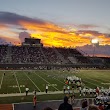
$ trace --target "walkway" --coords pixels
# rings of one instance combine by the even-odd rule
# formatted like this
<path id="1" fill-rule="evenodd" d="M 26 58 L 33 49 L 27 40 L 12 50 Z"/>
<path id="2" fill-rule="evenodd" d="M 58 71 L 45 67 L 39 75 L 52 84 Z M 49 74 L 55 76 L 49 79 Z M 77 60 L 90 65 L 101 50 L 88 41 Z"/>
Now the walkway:
<path id="1" fill-rule="evenodd" d="M 12 93 L 8 94 L 0 94 L 0 97 L 6 97 L 19 96 L 25 96 L 27 94 L 25 93 Z M 38 92 L 35 94 L 39 95 L 50 94 L 62 94 L 64 92 L 62 91 L 49 91 L 48 93 L 42 92 Z M 33 92 L 29 92 L 28 95 L 33 95 Z"/>

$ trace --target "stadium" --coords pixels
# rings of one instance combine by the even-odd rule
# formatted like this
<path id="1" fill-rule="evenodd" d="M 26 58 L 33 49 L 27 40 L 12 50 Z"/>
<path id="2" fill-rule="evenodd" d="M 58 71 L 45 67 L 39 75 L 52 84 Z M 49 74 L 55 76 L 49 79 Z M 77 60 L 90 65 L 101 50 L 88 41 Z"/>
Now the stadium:
<path id="1" fill-rule="evenodd" d="M 90 104 L 94 103 L 94 100 L 96 96 L 96 94 L 94 94 L 96 87 L 100 88 L 100 93 L 105 92 L 109 93 L 110 85 L 110 76 L 109 78 L 110 72 L 110 58 L 105 57 L 85 56 L 79 51 L 75 48 L 44 47 L 40 39 L 30 38 L 25 38 L 24 42 L 20 45 L 19 46 L 11 45 L 0 45 L 0 100 L 0 110 L 30 110 L 33 108 L 32 103 L 33 98 L 34 94 L 36 94 L 38 103 L 36 108 L 34 109 L 38 110 L 42 110 L 45 107 L 49 106 L 56 110 L 57 110 L 65 95 L 69 97 L 74 93 L 75 97 L 74 103 L 73 106 L 74 109 L 80 109 L 81 105 L 80 104 L 82 99 L 87 98 L 87 99 L 89 103 Z M 48 86 L 47 88 L 45 87 Z"/>
<path id="2" fill-rule="evenodd" d="M 110 110 L 110 11 L 110 0 L 0 0 L 0 110 Z"/>

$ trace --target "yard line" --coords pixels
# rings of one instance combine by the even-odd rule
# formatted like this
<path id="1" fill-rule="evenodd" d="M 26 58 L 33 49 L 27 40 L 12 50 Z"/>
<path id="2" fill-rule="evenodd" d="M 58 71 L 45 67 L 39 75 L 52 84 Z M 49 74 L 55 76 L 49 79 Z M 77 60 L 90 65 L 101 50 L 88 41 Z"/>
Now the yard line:
<path id="1" fill-rule="evenodd" d="M 97 86 L 99 86 L 95 84 L 88 81 L 83 80 L 85 81 L 83 82 L 87 82 L 93 85 Z"/>
<path id="2" fill-rule="evenodd" d="M 88 78 L 87 76 L 84 75 L 86 79 L 92 80 L 98 82 L 102 83 L 100 81 L 98 81 L 92 78 Z M 98 84 L 97 85 L 95 84 L 93 84 L 100 87 L 102 87 Z M 93 83 L 91 83 L 92 85 Z M 90 83 L 90 82 L 89 82 Z"/>
<path id="3" fill-rule="evenodd" d="M 3 81 L 4 75 L 3 73 L 0 85 L 0 89 L 1 89 L 2 83 Z"/>
<path id="4" fill-rule="evenodd" d="M 26 73 L 25 74 L 28 78 L 35 86 L 40 92 L 41 92 L 41 91 L 38 87 L 32 80 Z"/>
<path id="5" fill-rule="evenodd" d="M 40 77 L 42 79 L 49 84 L 51 84 L 49 82 L 42 77 L 40 76 L 34 72 L 35 74 L 36 75 Z M 59 91 L 60 91 L 60 90 L 53 86 L 52 87 L 54 88 Z"/>
<path id="6" fill-rule="evenodd" d="M 63 84 L 65 84 L 65 83 L 56 78 L 53 78 Z"/>
<path id="7" fill-rule="evenodd" d="M 18 80 L 15 72 L 14 74 L 18 87 L 20 94 L 21 92 L 21 91 Z"/>
<path id="8" fill-rule="evenodd" d="M 98 82 L 102 83 L 101 82 L 101 81 L 96 80 L 92 78 L 88 78 L 84 73 L 85 78 L 88 79 Z"/>

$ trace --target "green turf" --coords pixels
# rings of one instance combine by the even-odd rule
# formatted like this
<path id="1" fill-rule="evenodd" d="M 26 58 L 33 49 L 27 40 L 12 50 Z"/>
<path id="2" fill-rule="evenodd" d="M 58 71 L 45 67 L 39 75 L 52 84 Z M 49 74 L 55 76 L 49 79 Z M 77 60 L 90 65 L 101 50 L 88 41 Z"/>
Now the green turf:
<path id="1" fill-rule="evenodd" d="M 1 97 L 0 100 L 0 104 L 5 104 L 14 103 L 27 102 L 33 102 L 33 96 L 31 95 L 29 96 L 16 96 L 9 98 L 11 97 Z M 54 95 L 50 94 L 52 95 L 47 94 L 45 95 L 38 95 L 37 97 L 37 101 L 41 101 L 54 100 L 62 100 L 65 95 L 63 94 L 52 94 Z"/>
<path id="2" fill-rule="evenodd" d="M 0 100 L 0 104 L 4 104 L 15 103 L 28 102 L 33 102 L 33 95 L 29 95 L 27 96 L 20 96 L 6 97 L 1 97 Z M 41 95 L 37 95 L 37 99 L 38 103 L 40 101 L 55 100 L 63 100 L 64 96 L 67 96 L 67 94 L 62 94 L 64 93 L 60 94 L 49 94 Z M 93 98 L 95 97 L 85 96 L 86 97 L 82 96 L 80 97 L 78 93 L 75 94 L 75 99 L 85 98 L 89 97 L 87 98 Z"/>
<path id="3" fill-rule="evenodd" d="M 25 87 L 26 85 L 29 89 L 29 92 L 33 92 L 35 88 L 38 91 L 44 92 L 45 90 L 45 85 L 47 84 L 51 85 L 49 87 L 49 91 L 61 91 L 63 87 L 64 83 L 64 79 L 68 76 L 72 76 L 75 75 L 81 78 L 84 85 L 89 88 L 96 88 L 96 86 L 107 88 L 110 86 L 110 70 L 81 70 L 76 72 L 74 71 L 69 71 L 71 72 L 66 71 L 50 70 L 39 70 L 33 71 L 29 70 L 25 71 L 13 71 L 12 69 L 12 71 L 0 71 L 0 86 L 1 86 L 0 90 L 0 94 L 7 93 L 16 93 L 25 92 Z M 3 74 L 5 72 L 6 74 L 4 77 Z M 3 82 L 2 80 L 3 77 Z"/>

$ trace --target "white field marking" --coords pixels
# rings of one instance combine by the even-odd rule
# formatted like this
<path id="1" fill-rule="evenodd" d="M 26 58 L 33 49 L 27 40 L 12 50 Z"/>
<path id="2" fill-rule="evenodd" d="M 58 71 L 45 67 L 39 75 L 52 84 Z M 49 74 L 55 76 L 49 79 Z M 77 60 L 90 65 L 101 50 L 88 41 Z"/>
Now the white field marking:
<path id="1" fill-rule="evenodd" d="M 53 77 L 53 79 L 54 79 L 60 82 L 61 83 L 66 85 L 66 84 L 58 79 Z M 44 74 L 48 75 L 45 73 L 44 73 Z"/>
<path id="2" fill-rule="evenodd" d="M 14 104 L 12 104 L 12 106 L 13 110 L 14 110 Z"/>
<path id="3" fill-rule="evenodd" d="M 56 80 L 60 82 L 62 82 L 60 83 L 67 85 L 58 79 L 53 78 Z M 84 87 L 91 88 L 87 86 L 86 86 Z M 46 74 L 45 72 L 44 74 Z M 83 84 L 84 84 L 84 83 L 83 82 Z"/>
<path id="4" fill-rule="evenodd" d="M 88 78 L 88 77 L 84 75 L 86 79 L 90 79 L 94 81 L 102 83 L 101 82 L 101 81 L 96 80 L 92 78 Z"/>
<path id="5" fill-rule="evenodd" d="M 42 77 L 37 74 L 34 72 L 35 74 L 36 75 L 42 79 L 49 84 L 51 84 L 49 82 Z M 52 87 L 54 88 L 59 91 L 60 91 L 60 90 L 53 86 Z"/>
<path id="6" fill-rule="evenodd" d="M 61 83 L 66 85 L 66 84 L 59 80 L 54 78 L 56 80 L 60 82 L 61 82 Z M 86 86 L 84 86 L 88 88 L 90 87 Z"/>
<path id="7" fill-rule="evenodd" d="M 53 78 L 63 84 L 65 84 L 65 83 L 56 78 Z"/>
<path id="8" fill-rule="evenodd" d="M 85 86 L 83 87 L 89 88 L 91 87 L 86 86 L 83 82 L 81 83 Z"/>
<path id="9" fill-rule="evenodd" d="M 57 78 L 53 78 L 55 77 L 52 78 L 58 81 L 63 84 L 65 84 L 65 83 L 61 81 Z M 45 72 L 44 74 L 46 74 Z"/>
<path id="10" fill-rule="evenodd" d="M 106 79 L 106 81 L 110 82 L 110 80 Z M 101 79 L 102 80 L 99 76 L 98 79 Z M 103 76 L 102 74 L 101 76 Z"/>
<path id="11" fill-rule="evenodd" d="M 32 80 L 26 73 L 25 74 L 28 78 L 35 86 L 41 93 L 40 87 L 39 89 L 38 87 Z"/>
<path id="12" fill-rule="evenodd" d="M 84 81 L 96 86 L 97 86 L 97 85 L 88 81 L 85 81 L 84 79 Z"/>
<path id="13" fill-rule="evenodd" d="M 106 85 L 110 85 L 110 82 L 106 83 L 102 83 L 100 84 Z"/>
<path id="14" fill-rule="evenodd" d="M 59 80 L 54 78 L 56 80 L 60 82 L 61 82 L 61 83 L 66 85 L 66 84 Z M 87 86 L 86 86 L 84 87 L 91 88 Z M 84 83 L 83 82 L 83 84 L 84 84 Z"/>
<path id="15" fill-rule="evenodd" d="M 94 79 L 88 78 L 85 76 L 86 79 L 90 79 L 97 82 L 100 82 L 101 83 L 101 82 L 93 79 Z M 92 84 L 96 86 L 100 86 L 98 84 L 96 85 L 97 84 L 91 83 Z M 89 83 L 90 83 L 90 82 Z"/>
<path id="16" fill-rule="evenodd" d="M 21 91 L 19 83 L 17 78 L 16 73 L 14 73 L 15 77 L 18 87 L 20 94 L 21 92 Z"/>
<path id="17" fill-rule="evenodd" d="M 0 85 L 0 90 L 3 82 L 4 75 L 3 73 Z"/>

